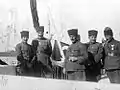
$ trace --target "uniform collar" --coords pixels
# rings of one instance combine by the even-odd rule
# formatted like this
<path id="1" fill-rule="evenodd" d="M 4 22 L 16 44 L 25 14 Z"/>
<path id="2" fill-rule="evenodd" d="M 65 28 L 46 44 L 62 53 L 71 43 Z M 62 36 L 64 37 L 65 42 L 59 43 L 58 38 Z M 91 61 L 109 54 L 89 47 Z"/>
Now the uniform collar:
<path id="1" fill-rule="evenodd" d="M 79 42 L 79 41 L 74 42 L 76 43 L 71 43 L 74 44 L 75 44 Z"/>
<path id="2" fill-rule="evenodd" d="M 44 37 L 45 36 L 41 37 L 38 36 L 38 39 L 43 39 Z"/>
<path id="3" fill-rule="evenodd" d="M 23 44 L 27 44 L 29 43 L 21 42 Z"/>
<path id="4" fill-rule="evenodd" d="M 90 45 L 95 44 L 98 42 L 91 43 L 93 42 L 89 42 Z"/>

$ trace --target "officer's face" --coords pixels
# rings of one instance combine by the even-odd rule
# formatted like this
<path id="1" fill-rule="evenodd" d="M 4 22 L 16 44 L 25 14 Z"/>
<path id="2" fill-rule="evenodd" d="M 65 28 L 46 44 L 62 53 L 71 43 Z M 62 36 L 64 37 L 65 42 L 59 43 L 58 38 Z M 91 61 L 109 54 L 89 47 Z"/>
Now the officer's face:
<path id="1" fill-rule="evenodd" d="M 109 41 L 114 37 L 110 35 L 105 35 L 106 40 Z"/>
<path id="2" fill-rule="evenodd" d="M 26 36 L 22 37 L 22 42 L 26 42 L 25 43 L 28 41 L 29 37 L 24 37 Z"/>
<path id="3" fill-rule="evenodd" d="M 38 37 L 43 37 L 44 33 L 45 32 L 39 31 L 38 33 Z"/>
<path id="4" fill-rule="evenodd" d="M 96 42 L 96 38 L 98 38 L 94 35 L 90 36 L 89 35 L 89 39 L 91 43 L 95 43 Z"/>
<path id="5" fill-rule="evenodd" d="M 77 41 L 77 36 L 73 35 L 70 35 L 70 38 L 73 44 L 74 43 Z"/>

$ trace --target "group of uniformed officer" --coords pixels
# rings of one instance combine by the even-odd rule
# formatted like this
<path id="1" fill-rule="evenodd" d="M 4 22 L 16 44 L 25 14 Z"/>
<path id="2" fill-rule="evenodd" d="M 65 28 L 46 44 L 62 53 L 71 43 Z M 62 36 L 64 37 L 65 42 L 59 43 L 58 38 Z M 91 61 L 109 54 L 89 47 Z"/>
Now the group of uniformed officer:
<path id="1" fill-rule="evenodd" d="M 27 43 L 27 42 L 29 38 L 29 32 L 27 31 L 23 31 L 21 32 L 21 36 L 22 42 L 16 45 L 17 56 L 18 64 L 16 69 L 17 73 L 17 74 L 24 75 L 24 76 L 27 75 L 33 75 L 39 77 L 51 77 L 51 73 L 53 72 L 52 68 L 52 64 L 50 60 L 50 57 L 52 53 L 52 47 L 50 41 L 43 36 L 44 34 L 44 26 L 39 26 L 41 27 L 36 28 L 37 34 L 38 32 L 38 37 L 36 39 L 32 40 L 32 44 L 31 45 Z"/>
<path id="2" fill-rule="evenodd" d="M 106 39 L 101 43 L 100 43 L 96 41 L 98 32 L 97 30 L 89 30 L 88 33 L 89 42 L 87 43 L 81 43 L 80 40 L 80 35 L 78 35 L 78 29 L 72 29 L 68 30 L 68 34 L 72 43 L 68 48 L 66 53 L 64 65 L 63 69 L 63 73 L 66 74 L 67 74 L 68 80 L 73 80 L 88 81 L 92 81 L 97 82 L 101 77 L 101 69 L 103 69 L 104 68 L 111 83 L 120 83 L 120 42 L 114 39 L 112 30 L 110 27 L 106 27 L 104 30 L 104 35 Z M 29 38 L 29 32 L 27 31 L 23 31 L 21 32 L 21 36 L 22 42 L 18 44 L 17 45 L 16 47 L 18 64 L 16 70 L 18 74 L 23 75 L 27 75 L 29 72 L 29 75 L 32 75 L 40 77 L 52 77 L 52 74 L 55 73 L 53 68 L 52 63 L 50 59 L 52 52 L 52 48 L 50 40 L 45 38 L 43 35 L 44 35 L 44 26 L 39 26 L 41 27 L 36 28 L 37 34 L 38 32 L 38 36 L 36 39 L 32 40 L 32 44 L 30 46 L 27 42 Z"/>

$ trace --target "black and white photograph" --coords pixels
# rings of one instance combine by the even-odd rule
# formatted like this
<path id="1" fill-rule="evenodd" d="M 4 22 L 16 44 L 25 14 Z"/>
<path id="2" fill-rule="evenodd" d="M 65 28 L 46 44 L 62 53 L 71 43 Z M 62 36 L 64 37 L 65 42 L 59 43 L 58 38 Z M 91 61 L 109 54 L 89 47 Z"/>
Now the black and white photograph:
<path id="1" fill-rule="evenodd" d="M 0 90 L 120 90 L 120 28 L 120 0 L 0 0 Z"/>

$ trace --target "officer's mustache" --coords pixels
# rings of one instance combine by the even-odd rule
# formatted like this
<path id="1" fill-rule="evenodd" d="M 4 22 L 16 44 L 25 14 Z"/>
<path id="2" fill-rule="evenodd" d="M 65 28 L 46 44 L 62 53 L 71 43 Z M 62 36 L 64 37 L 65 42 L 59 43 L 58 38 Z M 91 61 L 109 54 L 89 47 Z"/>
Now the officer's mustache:
<path id="1" fill-rule="evenodd" d="M 28 41 L 28 39 L 23 40 L 26 41 Z"/>
<path id="2" fill-rule="evenodd" d="M 97 41 L 95 39 L 91 41 Z"/>
<path id="3" fill-rule="evenodd" d="M 73 41 L 76 39 L 71 39 Z"/>

